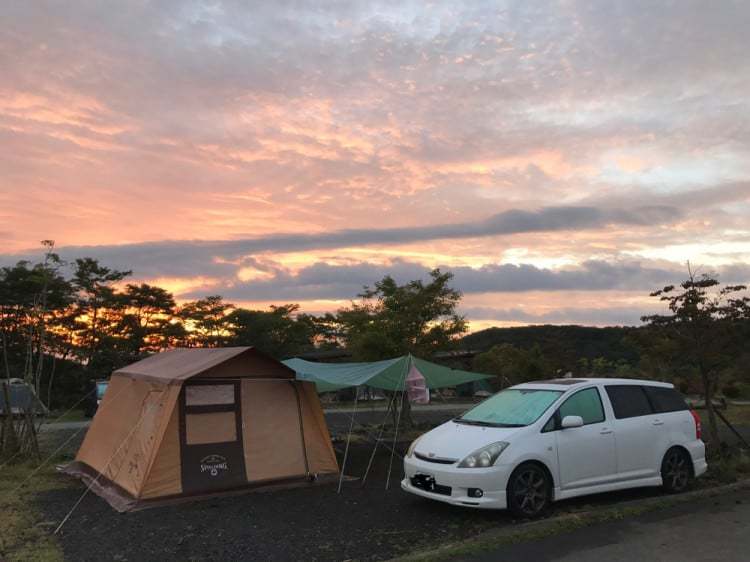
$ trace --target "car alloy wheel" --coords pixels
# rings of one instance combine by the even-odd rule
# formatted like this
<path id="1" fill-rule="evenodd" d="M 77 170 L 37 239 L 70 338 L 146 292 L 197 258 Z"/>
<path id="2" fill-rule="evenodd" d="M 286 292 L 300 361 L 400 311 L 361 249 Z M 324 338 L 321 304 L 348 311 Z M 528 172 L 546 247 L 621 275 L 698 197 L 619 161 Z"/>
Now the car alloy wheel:
<path id="1" fill-rule="evenodd" d="M 514 474 L 511 481 L 509 502 L 512 510 L 518 515 L 529 518 L 537 517 L 545 510 L 549 502 L 549 481 L 543 470 L 532 464 L 520 466 Z"/>
<path id="2" fill-rule="evenodd" d="M 662 465 L 662 478 L 665 489 L 670 492 L 683 492 L 688 486 L 691 475 L 689 460 L 684 452 L 679 449 L 675 448 L 668 451 L 664 458 Z"/>

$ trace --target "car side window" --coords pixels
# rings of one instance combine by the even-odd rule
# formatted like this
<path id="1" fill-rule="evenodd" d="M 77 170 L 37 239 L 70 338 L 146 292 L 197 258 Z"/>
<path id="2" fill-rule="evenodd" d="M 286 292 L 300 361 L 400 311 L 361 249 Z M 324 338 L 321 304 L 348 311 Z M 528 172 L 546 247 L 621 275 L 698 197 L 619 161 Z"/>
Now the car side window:
<path id="1" fill-rule="evenodd" d="M 577 392 L 568 398 L 559 408 L 559 419 L 561 420 L 566 416 L 581 416 L 585 425 L 603 422 L 605 418 L 603 407 L 599 393 L 596 388 L 589 388 Z"/>
<path id="2" fill-rule="evenodd" d="M 613 408 L 616 419 L 623 419 L 654 414 L 648 398 L 644 390 L 641 386 L 633 385 L 607 385 L 605 388 Z"/>

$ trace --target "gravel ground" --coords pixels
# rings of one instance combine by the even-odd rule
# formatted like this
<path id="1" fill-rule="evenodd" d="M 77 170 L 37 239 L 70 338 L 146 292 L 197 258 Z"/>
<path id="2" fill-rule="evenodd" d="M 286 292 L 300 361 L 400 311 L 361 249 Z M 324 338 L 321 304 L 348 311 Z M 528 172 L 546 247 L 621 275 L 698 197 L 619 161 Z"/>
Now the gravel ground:
<path id="1" fill-rule="evenodd" d="M 302 488 L 251 493 L 178 505 L 155 508 L 128 514 L 118 514 L 94 494 L 87 494 L 66 524 L 59 538 L 67 560 L 163 561 L 180 560 L 382 560 L 416 550 L 467 538 L 494 527 L 515 524 L 509 513 L 458 508 L 416 497 L 401 491 L 399 482 L 403 475 L 401 461 L 394 457 L 390 490 L 384 490 L 390 454 L 381 446 L 364 489 L 358 481 L 346 482 L 340 496 L 332 484 Z M 61 475 L 61 488 L 37 496 L 36 505 L 47 523 L 59 522 L 76 502 L 84 490 L 80 482 Z M 657 489 L 641 489 L 581 498 L 558 503 L 552 513 L 613 504 L 619 501 L 659 495 Z M 43 436 L 44 448 L 50 450 L 69 439 L 62 451 L 72 457 L 83 439 L 85 430 L 55 431 Z M 351 447 L 346 473 L 359 478 L 364 473 L 373 445 L 358 444 Z M 348 418 L 340 414 L 328 414 L 327 419 L 334 434 L 348 428 Z M 450 412 L 440 412 L 418 421 L 437 423 L 452 416 Z M 340 463 L 344 443 L 337 443 Z M 376 422 L 375 415 L 365 420 L 366 424 Z M 408 443 L 400 443 L 399 450 L 404 451 Z"/>
<path id="2" fill-rule="evenodd" d="M 468 538 L 490 528 L 514 523 L 509 513 L 458 508 L 412 496 L 401 491 L 398 483 L 403 474 L 400 461 L 395 457 L 390 490 L 384 488 L 390 455 L 380 449 L 364 489 L 358 481 L 347 482 L 340 495 L 336 495 L 334 484 L 268 492 L 258 492 L 173 506 L 155 508 L 128 514 L 118 514 L 94 494 L 87 495 L 64 527 L 60 539 L 66 559 L 79 561 L 96 560 L 138 561 L 207 560 L 382 560 L 423 548 L 433 547 L 441 543 Z M 61 475 L 68 486 L 38 495 L 35 502 L 47 522 L 59 522 L 81 495 L 84 486 Z M 583 501 L 562 502 L 557 511 L 583 508 L 585 504 L 604 504 L 657 494 L 653 489 L 590 497 Z M 372 449 L 369 444 L 351 447 L 347 473 L 357 476 L 363 475 Z"/>
<path id="3" fill-rule="evenodd" d="M 93 493 L 85 497 L 64 528 L 60 540 L 67 560 L 202 560 L 211 559 L 234 560 L 383 560 L 418 547 L 469 536 L 494 525 L 508 523 L 511 519 L 504 513 L 456 509 L 405 494 L 398 485 L 402 472 L 400 462 L 395 458 L 390 491 L 385 489 L 386 472 L 390 456 L 381 450 L 364 489 L 359 481 L 347 482 L 340 495 L 336 494 L 334 485 L 265 492 L 198 501 L 188 504 L 155 508 L 128 514 L 118 514 Z M 83 486 L 77 484 L 37 496 L 37 505 L 48 521 L 59 521 L 82 494 Z M 350 448 L 350 474 L 360 475 L 364 472 L 371 450 L 370 446 L 358 445 Z"/>

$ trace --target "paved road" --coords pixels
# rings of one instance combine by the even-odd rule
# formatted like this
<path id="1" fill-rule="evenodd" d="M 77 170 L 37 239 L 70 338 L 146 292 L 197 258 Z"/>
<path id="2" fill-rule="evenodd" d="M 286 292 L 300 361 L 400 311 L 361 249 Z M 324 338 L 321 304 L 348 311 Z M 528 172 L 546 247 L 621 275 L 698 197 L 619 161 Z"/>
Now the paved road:
<path id="1" fill-rule="evenodd" d="M 382 423 L 386 414 L 386 408 L 359 409 L 356 413 L 349 409 L 337 409 L 325 410 L 325 414 L 330 430 L 335 433 L 348 431 L 352 416 L 358 424 L 377 425 Z M 430 423 L 436 425 L 454 417 L 468 409 L 468 405 L 450 406 L 440 405 L 435 407 L 417 409 L 413 411 L 413 419 L 419 423 Z M 44 432 L 64 430 L 76 430 L 90 425 L 90 420 L 85 421 L 63 422 L 42 425 L 40 430 Z"/>
<path id="2" fill-rule="evenodd" d="M 330 431 L 335 434 L 347 433 L 353 415 L 356 421 L 355 428 L 359 425 L 364 424 L 370 426 L 378 425 L 382 423 L 386 414 L 386 407 L 379 405 L 374 407 L 370 406 L 359 408 L 355 415 L 352 409 L 325 409 L 325 415 Z M 460 414 L 469 408 L 473 404 L 442 404 L 438 403 L 427 406 L 414 406 L 412 412 L 412 418 L 416 423 L 438 425 Z M 77 421 L 42 425 L 41 431 L 68 430 L 75 430 L 89 425 L 90 421 Z M 722 438 L 731 443 L 735 443 L 736 437 L 722 423 L 719 428 Z M 750 424 L 736 427 L 745 438 L 750 441 Z"/>
<path id="3" fill-rule="evenodd" d="M 376 425 L 382 424 L 386 414 L 386 407 L 382 406 L 360 408 L 355 412 L 350 408 L 334 408 L 324 410 L 328 426 L 333 433 L 349 431 L 349 424 L 353 416 L 357 424 Z M 468 409 L 472 404 L 432 404 L 428 406 L 416 406 L 412 408 L 412 418 L 419 423 L 430 423 L 436 425 L 455 417 Z M 53 431 L 77 429 L 88 426 L 92 420 L 51 423 L 42 425 L 41 431 Z"/>
<path id="4" fill-rule="evenodd" d="M 475 562 L 499 562 L 525 560 L 540 562 L 623 562 L 643 561 L 664 562 L 744 562 L 750 559 L 750 535 L 747 531 L 750 523 L 750 489 L 711 498 L 705 498 L 633 518 L 595 525 L 535 541 L 507 545 L 465 560 Z"/>

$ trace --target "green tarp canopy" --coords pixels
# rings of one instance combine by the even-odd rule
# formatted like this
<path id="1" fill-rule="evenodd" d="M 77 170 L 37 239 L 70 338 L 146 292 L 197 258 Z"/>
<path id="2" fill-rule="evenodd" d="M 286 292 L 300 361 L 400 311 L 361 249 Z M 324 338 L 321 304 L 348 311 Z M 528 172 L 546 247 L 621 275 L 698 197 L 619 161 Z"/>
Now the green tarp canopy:
<path id="1" fill-rule="evenodd" d="M 374 362 L 346 363 L 317 363 L 295 358 L 282 362 L 295 371 L 297 379 L 315 382 L 318 392 L 325 392 L 363 385 L 390 391 L 403 390 L 408 373 L 415 368 L 424 378 L 429 389 L 452 387 L 465 383 L 491 378 L 491 376 L 477 373 L 453 369 L 408 355 L 392 359 Z"/>

